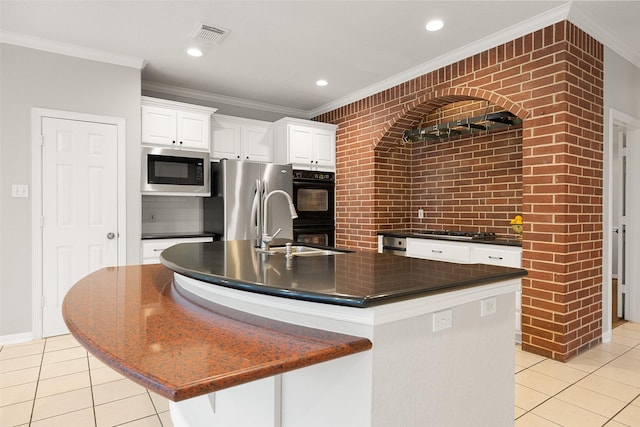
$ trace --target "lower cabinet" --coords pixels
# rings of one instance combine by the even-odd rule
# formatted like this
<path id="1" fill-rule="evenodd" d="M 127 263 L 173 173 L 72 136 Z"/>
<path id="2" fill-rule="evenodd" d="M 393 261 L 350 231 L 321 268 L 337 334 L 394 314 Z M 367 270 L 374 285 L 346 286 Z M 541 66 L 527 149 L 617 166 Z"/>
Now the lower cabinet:
<path id="1" fill-rule="evenodd" d="M 213 237 L 199 237 L 197 238 L 187 238 L 165 239 L 146 239 L 141 241 L 142 264 L 149 264 L 160 263 L 159 255 L 165 249 L 179 243 L 213 242 Z"/>

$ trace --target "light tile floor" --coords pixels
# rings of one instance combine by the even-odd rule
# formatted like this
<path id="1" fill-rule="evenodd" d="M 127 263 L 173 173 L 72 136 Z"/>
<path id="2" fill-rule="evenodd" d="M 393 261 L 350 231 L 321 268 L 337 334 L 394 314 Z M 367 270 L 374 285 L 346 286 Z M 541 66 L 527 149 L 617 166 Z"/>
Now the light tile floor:
<path id="1" fill-rule="evenodd" d="M 612 342 L 596 346 L 565 363 L 554 361 L 522 351 L 518 345 L 516 349 L 515 420 L 515 427 L 542 427 L 551 426 L 578 427 L 605 426 L 609 427 L 640 426 L 640 323 L 624 323 L 613 330 Z"/>
<path id="2" fill-rule="evenodd" d="M 7 345 L 0 348 L 0 427 L 21 426 L 46 427 L 90 427 L 120 426 L 135 427 L 171 427 L 168 400 L 125 378 L 86 352 L 70 334 L 21 344 Z"/>
<path id="3" fill-rule="evenodd" d="M 149 427 L 172 426 L 167 400 L 123 377 L 90 355 L 69 335 L 25 343 L 3 346 L 0 350 L 0 427 L 21 426 L 47 427 L 56 426 L 110 426 Z M 600 345 L 563 364 L 516 349 L 515 427 L 542 426 L 605 426 L 609 427 L 640 426 L 640 324 L 626 323 L 614 329 L 612 342 Z"/>

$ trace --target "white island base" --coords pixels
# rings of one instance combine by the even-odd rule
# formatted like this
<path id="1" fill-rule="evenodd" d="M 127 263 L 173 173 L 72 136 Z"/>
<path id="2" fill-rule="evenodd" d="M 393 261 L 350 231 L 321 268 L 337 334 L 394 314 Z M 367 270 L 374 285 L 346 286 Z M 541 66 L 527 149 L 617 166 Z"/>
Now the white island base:
<path id="1" fill-rule="evenodd" d="M 175 273 L 175 283 L 181 290 L 236 309 L 281 321 L 368 338 L 374 344 L 371 350 L 178 402 L 170 402 L 171 417 L 176 427 L 214 426 L 231 427 L 410 427 L 512 426 L 514 418 L 514 334 L 515 292 L 519 289 L 520 280 L 516 279 L 366 308 L 355 308 L 281 298 L 220 287 L 185 277 Z"/>

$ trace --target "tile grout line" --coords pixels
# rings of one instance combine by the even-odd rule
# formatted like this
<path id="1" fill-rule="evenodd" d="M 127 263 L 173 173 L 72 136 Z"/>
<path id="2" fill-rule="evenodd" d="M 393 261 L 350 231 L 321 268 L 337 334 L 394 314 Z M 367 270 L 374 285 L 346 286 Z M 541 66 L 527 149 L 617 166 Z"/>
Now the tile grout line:
<path id="1" fill-rule="evenodd" d="M 40 383 L 40 379 L 44 358 L 46 351 L 46 347 L 47 341 L 46 338 L 44 343 L 41 355 L 40 362 L 38 369 L 38 375 L 36 381 L 36 386 L 34 392 L 29 420 L 28 425 L 31 426 L 33 419 L 37 394 Z"/>

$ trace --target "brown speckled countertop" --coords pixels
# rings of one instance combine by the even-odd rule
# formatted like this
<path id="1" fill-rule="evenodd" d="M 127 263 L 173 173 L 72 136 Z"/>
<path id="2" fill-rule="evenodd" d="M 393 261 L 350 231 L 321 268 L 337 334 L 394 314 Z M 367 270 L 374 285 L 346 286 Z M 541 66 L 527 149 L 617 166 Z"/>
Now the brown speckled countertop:
<path id="1" fill-rule="evenodd" d="M 196 304 L 183 298 L 172 284 L 173 272 L 160 264 L 104 268 L 85 277 L 70 289 L 63 303 L 63 316 L 71 332 L 92 354 L 117 371 L 153 391 L 174 401 L 178 401 L 330 360 L 370 349 L 373 345 L 368 339 L 304 327 L 263 318 L 204 301 Z"/>

